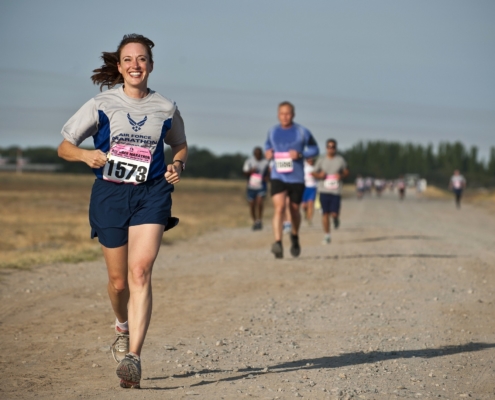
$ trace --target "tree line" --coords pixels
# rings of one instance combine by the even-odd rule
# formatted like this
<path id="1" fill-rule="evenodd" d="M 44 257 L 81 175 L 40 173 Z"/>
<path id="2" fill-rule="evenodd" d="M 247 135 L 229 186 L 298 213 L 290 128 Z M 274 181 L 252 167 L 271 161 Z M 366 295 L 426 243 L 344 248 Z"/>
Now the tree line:
<path id="1" fill-rule="evenodd" d="M 353 181 L 357 174 L 379 178 L 394 179 L 403 174 L 416 173 L 430 182 L 439 186 L 446 186 L 454 169 L 459 169 L 466 178 L 470 187 L 495 186 L 495 147 L 491 148 L 489 160 L 485 161 L 479 159 L 477 147 L 466 148 L 461 142 L 447 143 L 440 143 L 436 150 L 432 145 L 419 145 L 408 143 L 377 141 L 360 142 L 341 152 L 348 163 L 351 173 L 347 181 Z M 247 155 L 241 153 L 216 155 L 207 149 L 191 146 L 184 177 L 196 177 L 226 179 L 236 179 L 243 178 L 242 167 Z M 49 147 L 38 147 L 22 149 L 22 157 L 28 159 L 30 163 L 39 164 L 55 164 L 60 165 L 60 172 L 71 173 L 91 173 L 90 168 L 84 164 L 67 162 L 58 157 L 56 149 Z M 14 164 L 18 153 L 18 147 L 0 148 L 0 157 L 5 159 Z M 166 155 L 166 160 L 171 160 L 171 151 L 167 148 Z"/>
<path id="2" fill-rule="evenodd" d="M 369 142 L 360 142 L 343 152 L 351 171 L 350 179 L 354 178 L 359 174 L 388 179 L 394 179 L 403 174 L 416 173 L 429 182 L 441 187 L 446 186 L 454 170 L 458 169 L 465 176 L 470 187 L 495 186 L 495 147 L 491 148 L 488 162 L 480 161 L 477 147 L 466 148 L 461 142 L 450 143 L 446 142 L 440 143 L 435 151 L 431 144 L 425 146 L 406 143 L 379 141 L 371 141 Z"/>

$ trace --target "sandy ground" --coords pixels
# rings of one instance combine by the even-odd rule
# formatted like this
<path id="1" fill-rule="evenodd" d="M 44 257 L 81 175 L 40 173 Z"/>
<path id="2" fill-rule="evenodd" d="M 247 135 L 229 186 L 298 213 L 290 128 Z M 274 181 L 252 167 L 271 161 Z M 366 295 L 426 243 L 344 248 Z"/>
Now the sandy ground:
<path id="1" fill-rule="evenodd" d="M 286 259 L 276 261 L 268 250 L 272 239 L 269 227 L 260 233 L 244 229 L 224 230 L 162 248 L 154 270 L 154 314 L 143 353 L 143 378 L 141 391 L 120 389 L 109 347 L 113 339 L 112 315 L 106 294 L 104 262 L 50 265 L 29 271 L 2 271 L 0 312 L 2 345 L 0 399 L 48 398 L 53 399 L 91 398 L 146 399 L 236 399 L 240 398 L 285 399 L 300 397 L 311 399 L 468 398 L 495 399 L 494 243 L 495 217 L 484 209 L 466 205 L 458 212 L 451 201 L 418 199 L 411 195 L 401 204 L 394 195 L 383 198 L 349 199 L 344 202 L 341 228 L 332 234 L 332 244 L 324 247 L 318 220 L 312 228 L 304 226 L 301 233 L 302 253 L 298 259 L 291 259 L 286 241 Z"/>

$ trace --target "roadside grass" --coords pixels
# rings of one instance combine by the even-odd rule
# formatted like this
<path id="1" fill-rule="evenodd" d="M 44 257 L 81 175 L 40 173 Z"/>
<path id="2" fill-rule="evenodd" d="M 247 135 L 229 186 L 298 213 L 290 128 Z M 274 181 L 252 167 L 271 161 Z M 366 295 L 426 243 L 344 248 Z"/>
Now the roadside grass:
<path id="1" fill-rule="evenodd" d="M 0 268 L 30 268 L 38 265 L 56 262 L 78 262 L 98 259 L 102 255 L 98 241 L 89 239 L 90 230 L 88 219 L 88 212 L 90 193 L 94 177 L 89 175 L 49 174 L 23 173 L 0 173 Z M 180 224 L 164 235 L 163 243 L 168 244 L 224 227 L 249 226 L 249 214 L 244 195 L 245 182 L 241 181 L 229 181 L 185 178 L 176 187 L 173 197 L 173 215 L 180 218 Z"/>
<path id="2" fill-rule="evenodd" d="M 470 204 L 475 206 L 482 207 L 491 213 L 495 213 L 495 189 L 491 188 L 490 189 L 484 188 L 467 188 L 463 194 L 462 203 Z M 427 191 L 421 195 L 433 199 L 448 200 L 454 202 L 454 196 L 451 191 L 433 186 L 428 186 Z"/>

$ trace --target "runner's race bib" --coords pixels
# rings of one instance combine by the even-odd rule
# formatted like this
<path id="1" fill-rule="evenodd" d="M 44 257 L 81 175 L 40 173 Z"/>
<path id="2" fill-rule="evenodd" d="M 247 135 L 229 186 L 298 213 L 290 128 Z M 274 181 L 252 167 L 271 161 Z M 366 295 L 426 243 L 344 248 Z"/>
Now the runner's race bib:
<path id="1" fill-rule="evenodd" d="M 460 180 L 453 180 L 453 187 L 456 189 L 460 189 L 462 188 L 462 184 Z"/>
<path id="2" fill-rule="evenodd" d="M 146 148 L 120 144 L 116 144 L 111 149 L 107 156 L 107 162 L 104 167 L 103 175 L 103 179 L 114 182 L 125 183 L 131 183 L 135 185 L 145 182 L 147 179 L 150 167 L 151 159 L 151 154 L 150 150 Z"/>
<path id="3" fill-rule="evenodd" d="M 339 175 L 335 174 L 330 174 L 326 176 L 326 177 L 323 185 L 325 189 L 334 190 L 338 190 L 339 188 Z"/>
<path id="4" fill-rule="evenodd" d="M 278 173 L 289 173 L 293 171 L 293 161 L 291 157 L 289 152 L 275 152 L 274 156 L 275 160 L 275 168 Z"/>
<path id="5" fill-rule="evenodd" d="M 263 185 L 263 178 L 261 174 L 256 173 L 252 173 L 250 176 L 249 181 L 249 187 L 253 189 L 258 190 L 262 189 Z"/>

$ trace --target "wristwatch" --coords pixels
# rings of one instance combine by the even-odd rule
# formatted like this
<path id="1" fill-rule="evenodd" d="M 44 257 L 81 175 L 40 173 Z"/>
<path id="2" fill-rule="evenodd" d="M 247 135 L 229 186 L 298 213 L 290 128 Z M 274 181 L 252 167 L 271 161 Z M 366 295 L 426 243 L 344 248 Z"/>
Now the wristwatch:
<path id="1" fill-rule="evenodd" d="M 176 163 L 174 162 L 179 162 L 181 165 L 181 170 L 184 171 L 185 169 L 186 164 L 185 163 L 184 161 L 177 159 L 175 160 L 173 160 L 172 164 Z"/>

